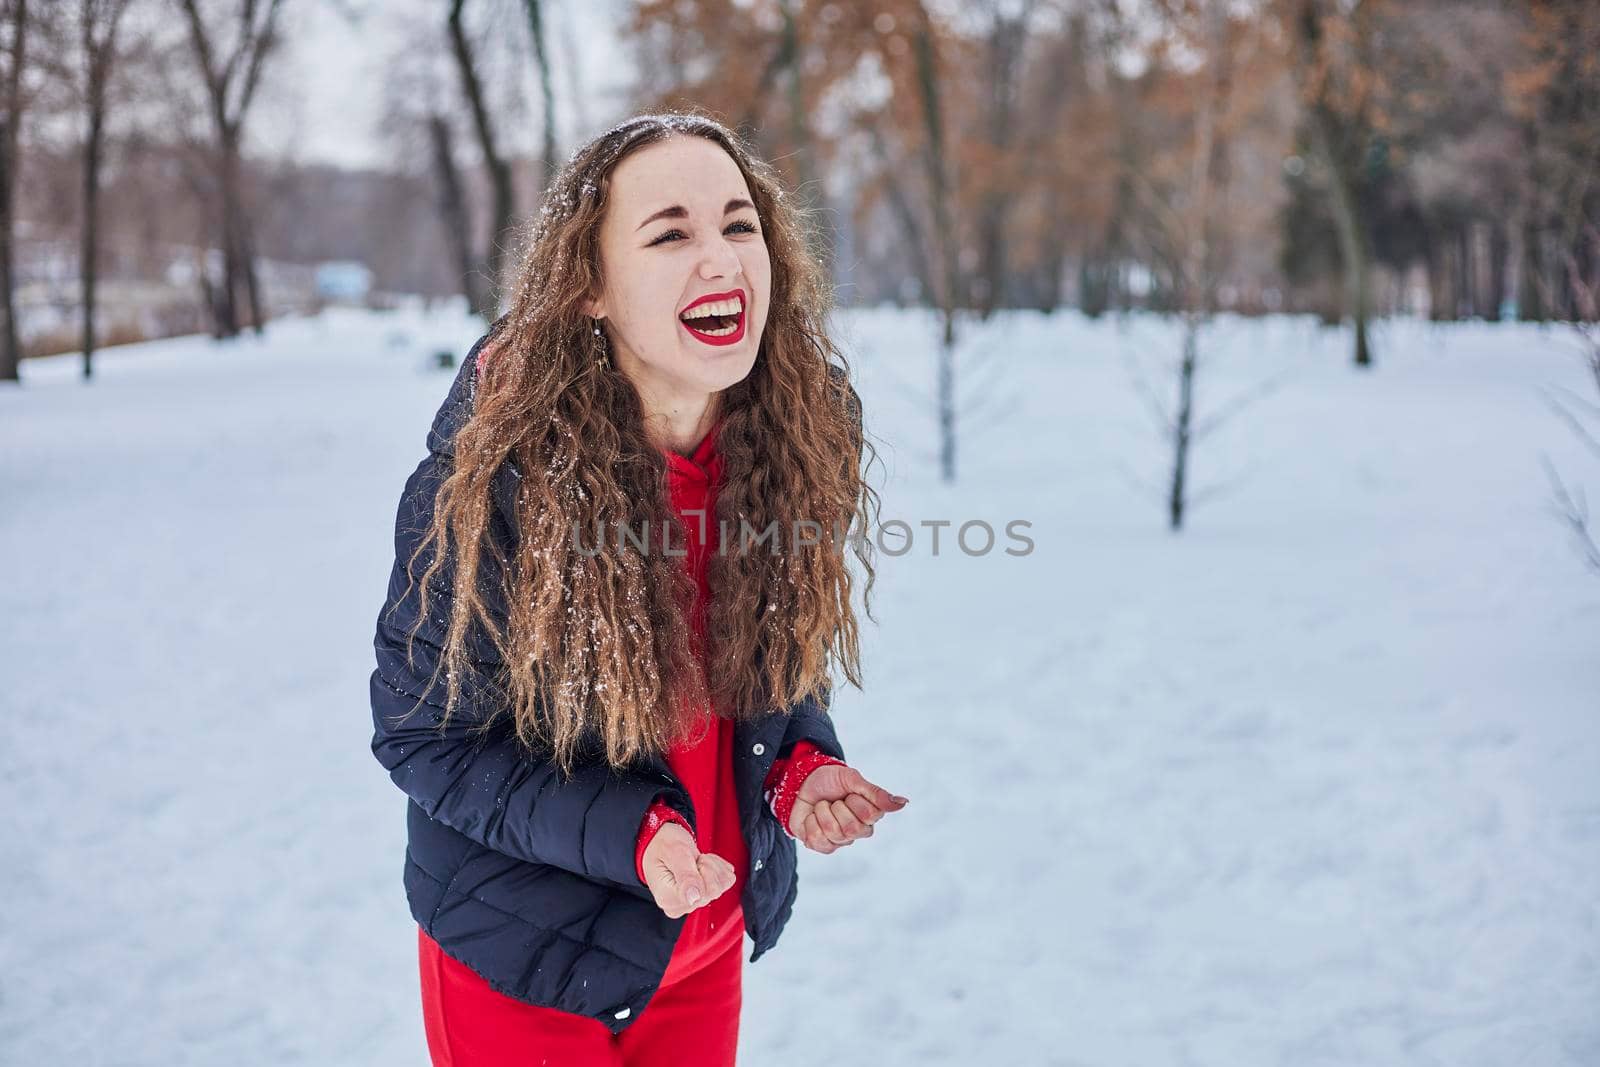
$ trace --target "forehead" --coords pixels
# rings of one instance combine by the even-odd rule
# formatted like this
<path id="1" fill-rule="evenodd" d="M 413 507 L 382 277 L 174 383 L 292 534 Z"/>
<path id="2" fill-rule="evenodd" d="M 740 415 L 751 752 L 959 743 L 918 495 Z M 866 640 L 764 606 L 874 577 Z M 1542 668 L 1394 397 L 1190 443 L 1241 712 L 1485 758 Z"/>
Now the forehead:
<path id="1" fill-rule="evenodd" d="M 695 213 L 703 212 L 720 217 L 727 200 L 737 198 L 752 199 L 746 181 L 734 160 L 717 144 L 698 136 L 676 135 L 636 151 L 620 162 L 612 172 L 609 190 L 613 221 L 630 229 L 655 211 L 678 203 Z"/>

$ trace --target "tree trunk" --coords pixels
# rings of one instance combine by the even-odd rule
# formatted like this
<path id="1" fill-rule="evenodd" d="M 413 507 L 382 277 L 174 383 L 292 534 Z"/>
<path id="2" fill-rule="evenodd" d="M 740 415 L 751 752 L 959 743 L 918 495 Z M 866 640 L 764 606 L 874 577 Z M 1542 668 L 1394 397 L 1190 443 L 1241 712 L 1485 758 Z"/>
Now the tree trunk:
<path id="1" fill-rule="evenodd" d="M 933 32 L 925 11 L 915 34 L 918 79 L 927 141 L 926 166 L 929 173 L 935 244 L 938 250 L 938 299 L 943 319 L 944 334 L 940 352 L 938 395 L 941 477 L 948 485 L 955 482 L 957 457 L 955 375 L 955 332 L 954 319 L 959 283 L 959 267 L 950 211 L 943 118 Z"/>
<path id="2" fill-rule="evenodd" d="M 1356 205 L 1356 197 L 1349 178 L 1333 153 L 1324 118 L 1312 117 L 1310 121 L 1315 131 L 1314 140 L 1320 144 L 1329 181 L 1335 225 L 1344 266 L 1346 306 L 1352 319 L 1354 332 L 1354 365 L 1367 369 L 1373 364 L 1367 329 L 1370 306 L 1370 256 L 1364 226 Z"/>
<path id="3" fill-rule="evenodd" d="M 1449 320 L 1454 302 L 1453 286 L 1454 272 L 1452 248 L 1447 235 L 1436 231 L 1428 236 L 1428 264 L 1430 303 L 1430 321 L 1441 322 Z"/>
<path id="4" fill-rule="evenodd" d="M 802 209 L 811 214 L 811 225 L 806 234 L 808 248 L 824 266 L 830 278 L 835 278 L 837 236 L 828 220 L 832 213 L 814 210 L 825 194 L 815 172 L 813 139 L 804 95 L 803 44 L 800 34 L 801 14 L 797 9 L 798 0 L 779 0 L 777 7 L 781 23 L 775 46 L 763 65 L 755 87 L 734 127 L 743 140 L 771 151 L 763 135 L 762 108 L 777 90 L 780 77 L 784 79 L 783 96 L 786 126 L 790 143 L 784 157 L 792 159 L 796 169 L 795 192 Z"/>
<path id="5" fill-rule="evenodd" d="M 21 73 L 26 54 L 27 0 L 14 0 L 11 10 L 13 29 L 5 89 L 4 112 L 0 117 L 0 319 L 0 380 L 18 381 L 21 352 L 15 302 L 15 193 L 19 166 L 18 135 L 24 104 L 21 88 Z"/>
<path id="6" fill-rule="evenodd" d="M 1179 369 L 1179 402 L 1172 425 L 1174 452 L 1168 503 L 1169 530 L 1181 531 L 1187 504 L 1187 468 L 1193 433 L 1193 400 L 1197 370 L 1200 329 L 1213 313 L 1216 303 L 1215 267 L 1219 244 L 1212 232 L 1214 204 L 1221 202 L 1229 178 L 1227 143 L 1223 127 L 1233 86 L 1233 57 L 1227 31 L 1227 16 L 1221 0 L 1213 0 L 1207 9 L 1207 54 L 1212 76 L 1196 120 L 1196 150 L 1189 183 L 1194 205 L 1183 237 L 1185 244 L 1177 285 L 1184 326 L 1183 350 Z"/>
<path id="7" fill-rule="evenodd" d="M 556 126 L 555 105 L 552 76 L 546 44 L 542 0 L 524 0 L 528 18 L 543 106 L 542 155 L 542 165 L 545 187 L 549 186 L 555 178 L 558 166 L 555 131 Z"/>
<path id="8" fill-rule="evenodd" d="M 1328 179 L 1332 212 L 1344 267 L 1346 307 L 1354 326 L 1354 364 L 1365 369 L 1373 363 L 1368 339 L 1367 324 L 1370 307 L 1370 244 L 1356 194 L 1354 180 L 1335 145 L 1334 128 L 1337 122 L 1324 97 L 1309 102 L 1305 113 L 1313 150 L 1322 162 Z M 1302 51 L 1302 65 L 1308 69 L 1323 37 L 1323 28 L 1315 0 L 1303 0 L 1296 23 Z"/>
<path id="9" fill-rule="evenodd" d="M 811 213 L 814 228 L 808 229 L 808 243 L 813 254 L 823 265 L 830 279 L 835 271 L 836 236 L 830 223 L 831 213 L 815 210 L 824 193 L 823 183 L 817 179 L 814 160 L 816 156 L 804 92 L 803 45 L 800 35 L 800 18 L 796 10 L 796 0 L 781 0 L 780 7 L 783 22 L 781 55 L 785 57 L 787 68 L 787 103 L 789 134 L 802 206 Z"/>
<path id="10" fill-rule="evenodd" d="M 14 263 L 14 178 L 17 159 L 15 151 L 8 147 L 15 143 L 11 135 L 12 123 L 0 118 L 0 143 L 4 158 L 0 165 L 0 320 L 0 380 L 19 381 L 20 347 L 16 316 Z"/>
<path id="11" fill-rule="evenodd" d="M 207 247 L 210 234 L 201 234 L 196 253 L 196 274 L 201 292 L 202 306 L 206 309 L 212 325 L 211 333 L 214 340 L 222 340 L 226 335 L 223 331 L 226 313 L 220 288 L 212 279 L 209 268 L 209 257 Z"/>
<path id="12" fill-rule="evenodd" d="M 493 207 L 488 251 L 484 258 L 489 271 L 490 302 L 475 308 L 490 323 L 498 318 L 500 297 L 504 284 L 504 268 L 507 251 L 504 238 L 510 228 L 514 212 L 514 198 L 510 166 L 498 151 L 492 120 L 463 23 L 464 0 L 453 0 L 448 25 L 453 53 L 492 187 Z"/>
<path id="13" fill-rule="evenodd" d="M 1530 222 L 1525 222 L 1522 230 L 1521 253 L 1519 277 L 1518 318 L 1523 321 L 1543 322 L 1548 318 L 1542 275 L 1543 268 L 1540 255 L 1541 235 L 1536 227 Z"/>
<path id="14" fill-rule="evenodd" d="M 222 209 L 220 237 L 224 266 L 221 335 L 228 337 L 236 336 L 245 328 L 242 312 L 249 314 L 248 325 L 259 335 L 263 334 L 265 320 L 253 251 L 253 240 L 243 198 L 242 165 L 239 131 L 231 126 L 221 139 Z"/>
<path id="15" fill-rule="evenodd" d="M 1488 321 L 1497 322 L 1502 320 L 1502 309 L 1507 296 L 1507 282 L 1508 238 L 1505 224 L 1498 219 L 1490 223 L 1488 262 L 1488 306 L 1485 310 Z"/>
<path id="16" fill-rule="evenodd" d="M 213 43 L 202 18 L 197 0 L 181 0 L 195 56 L 206 84 L 216 144 L 215 162 L 221 203 L 218 236 L 224 263 L 224 276 L 214 318 L 218 337 L 236 336 L 240 331 L 240 288 L 248 302 L 251 324 L 258 335 L 264 332 L 265 313 L 254 261 L 253 241 L 243 199 L 241 151 L 243 123 L 267 57 L 278 41 L 275 25 L 283 0 L 270 0 L 259 23 L 257 0 L 244 0 L 240 10 L 241 31 L 229 56 L 215 59 Z"/>
<path id="17" fill-rule="evenodd" d="M 82 376 L 86 382 L 93 377 L 93 359 L 96 343 L 96 308 L 99 182 L 103 126 L 103 86 L 97 86 L 92 79 L 90 90 L 89 125 L 85 147 L 83 178 L 83 217 L 80 254 L 81 316 L 81 343 L 83 355 Z"/>
<path id="18" fill-rule="evenodd" d="M 995 10 L 989 40 L 989 67 L 988 104 L 985 128 L 995 158 L 1003 168 L 1009 166 L 1015 125 L 1016 82 L 1033 6 L 1027 3 L 1017 14 L 1007 16 Z M 1007 303 L 1008 221 L 1017 190 L 993 184 L 985 193 L 978 221 L 980 258 L 979 276 L 982 280 L 982 291 L 976 295 L 976 303 L 983 319 Z"/>
<path id="19" fill-rule="evenodd" d="M 1045 258 L 1038 271 L 1040 289 L 1035 307 L 1042 312 L 1049 313 L 1054 311 L 1062 302 L 1069 259 L 1066 250 L 1066 221 L 1059 216 L 1051 224 L 1051 237 L 1045 246 Z"/>
<path id="20" fill-rule="evenodd" d="M 81 45 L 85 70 L 85 106 L 87 125 L 84 148 L 83 185 L 83 215 L 80 253 L 81 343 L 83 355 L 83 379 L 92 380 L 96 343 L 100 175 L 102 167 L 107 90 L 117 53 L 118 26 L 128 6 L 128 0 L 113 0 L 109 7 L 103 7 L 92 0 L 83 0 L 80 12 Z"/>
<path id="21" fill-rule="evenodd" d="M 782 34 L 762 69 L 755 88 L 734 127 L 740 138 L 751 145 L 759 144 L 761 129 L 761 104 L 770 97 L 781 73 L 791 62 L 790 51 L 796 40 L 787 34 Z"/>
<path id="22" fill-rule="evenodd" d="M 882 171 L 885 193 L 892 211 L 900 226 L 906 245 L 906 254 L 911 272 L 921 286 L 926 299 L 936 304 L 938 300 L 938 285 L 922 233 L 913 208 L 900 179 L 900 169 L 891 158 L 887 144 L 876 122 L 869 120 L 865 125 L 870 145 Z"/>
<path id="23" fill-rule="evenodd" d="M 244 210 L 241 198 L 240 208 L 236 217 L 238 228 L 237 240 L 239 249 L 238 256 L 241 266 L 251 320 L 251 326 L 258 336 L 263 335 L 266 318 L 254 250 L 252 225 L 248 212 Z"/>
<path id="24" fill-rule="evenodd" d="M 957 470 L 956 381 L 954 308 L 947 306 L 942 311 L 943 329 L 939 355 L 937 389 L 940 438 L 940 466 L 942 479 L 948 484 L 955 483 Z"/>
<path id="25" fill-rule="evenodd" d="M 1198 345 L 1201 316 L 1187 312 L 1183 317 L 1184 325 L 1183 349 L 1179 372 L 1179 402 L 1173 426 L 1174 462 L 1168 502 L 1170 531 L 1181 531 L 1185 515 L 1187 463 L 1192 441 L 1191 436 L 1194 388 L 1198 358 Z"/>
<path id="26" fill-rule="evenodd" d="M 1586 297 L 1600 290 L 1600 272 L 1594 245 L 1581 228 L 1572 238 L 1571 256 L 1563 289 L 1567 296 L 1568 320 L 1577 323 L 1593 322 L 1599 317 L 1595 309 L 1586 303 Z"/>
<path id="27" fill-rule="evenodd" d="M 236 221 L 240 208 L 238 156 L 225 133 L 219 145 L 221 178 L 221 215 L 218 236 L 223 259 L 223 275 L 221 289 L 219 332 L 224 337 L 236 337 L 241 331 L 239 300 L 242 277 L 242 266 L 240 259 L 239 229 Z"/>
<path id="28" fill-rule="evenodd" d="M 486 279 L 477 269 L 471 244 L 469 217 L 461 179 L 454 160 L 451 129 L 444 117 L 436 113 L 429 120 L 435 178 L 438 188 L 436 204 L 446 237 L 458 267 L 461 289 L 470 307 L 476 311 L 488 307 L 493 298 Z"/>

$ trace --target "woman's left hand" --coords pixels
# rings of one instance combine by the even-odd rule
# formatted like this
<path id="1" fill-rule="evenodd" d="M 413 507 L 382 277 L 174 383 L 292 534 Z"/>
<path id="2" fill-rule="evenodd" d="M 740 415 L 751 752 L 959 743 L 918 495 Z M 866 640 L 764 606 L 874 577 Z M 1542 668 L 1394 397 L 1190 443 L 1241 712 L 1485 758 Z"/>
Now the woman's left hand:
<path id="1" fill-rule="evenodd" d="M 790 832 L 808 848 L 826 854 L 873 834 L 873 825 L 888 812 L 901 810 L 908 802 L 908 798 L 897 796 L 866 780 L 859 771 L 848 766 L 835 764 L 819 767 L 807 776 L 802 784 L 790 815 Z"/>

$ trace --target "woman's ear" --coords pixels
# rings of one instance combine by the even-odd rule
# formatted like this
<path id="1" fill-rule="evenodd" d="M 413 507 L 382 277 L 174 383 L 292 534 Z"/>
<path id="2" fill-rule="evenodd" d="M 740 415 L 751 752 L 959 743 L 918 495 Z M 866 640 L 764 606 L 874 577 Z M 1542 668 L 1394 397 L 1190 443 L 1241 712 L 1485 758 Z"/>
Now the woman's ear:
<path id="1" fill-rule="evenodd" d="M 603 299 L 599 298 L 585 298 L 581 306 L 584 314 L 591 319 L 599 319 L 607 317 L 605 311 Z"/>

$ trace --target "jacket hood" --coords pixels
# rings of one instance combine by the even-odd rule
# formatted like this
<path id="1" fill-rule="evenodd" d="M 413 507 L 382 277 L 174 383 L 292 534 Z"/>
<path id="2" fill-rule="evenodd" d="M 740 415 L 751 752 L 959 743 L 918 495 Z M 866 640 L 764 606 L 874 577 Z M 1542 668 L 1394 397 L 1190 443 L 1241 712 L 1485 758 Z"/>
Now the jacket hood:
<path id="1" fill-rule="evenodd" d="M 438 454 L 454 457 L 454 437 L 472 414 L 478 380 L 477 367 L 480 353 L 485 343 L 494 336 L 504 319 L 501 319 L 474 343 L 458 369 L 450 390 L 432 422 L 427 440 L 429 450 Z"/>

